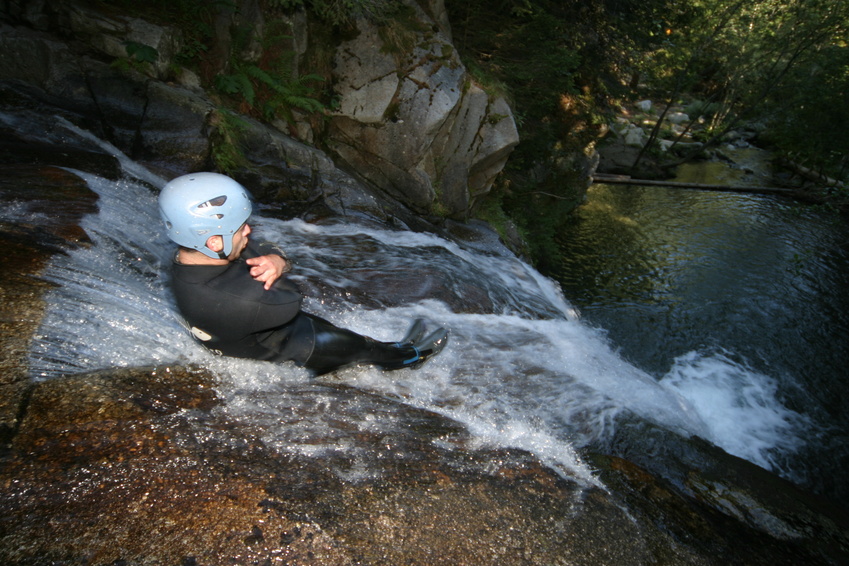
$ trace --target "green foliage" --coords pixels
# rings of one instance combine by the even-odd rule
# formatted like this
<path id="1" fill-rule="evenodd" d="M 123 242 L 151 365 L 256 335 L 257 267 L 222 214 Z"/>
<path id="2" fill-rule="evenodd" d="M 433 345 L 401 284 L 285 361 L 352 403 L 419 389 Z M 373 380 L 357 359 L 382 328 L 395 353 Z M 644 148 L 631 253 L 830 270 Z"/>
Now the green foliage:
<path id="1" fill-rule="evenodd" d="M 474 80 L 475 84 L 481 88 L 492 98 L 504 97 L 507 100 L 511 100 L 512 96 L 510 89 L 503 80 L 494 74 L 485 66 L 480 65 L 477 61 L 473 60 L 465 61 L 466 70 Z"/>
<path id="2" fill-rule="evenodd" d="M 270 8 L 288 11 L 300 7 L 304 7 L 324 21 L 336 26 L 345 26 L 359 18 L 364 18 L 376 22 L 386 22 L 403 5 L 400 0 L 265 0 Z"/>
<path id="3" fill-rule="evenodd" d="M 708 143 L 717 143 L 725 132 L 747 122 L 759 121 L 768 123 L 779 146 L 822 165 L 840 163 L 846 147 L 837 148 L 845 138 L 844 119 L 849 3 L 823 0 L 702 0 L 685 4 L 687 27 L 672 32 L 668 42 L 648 47 L 639 62 L 652 85 L 661 91 L 694 95 L 703 101 L 702 114 L 710 117 Z M 822 119 L 822 111 L 829 107 L 829 118 Z"/>
<path id="4" fill-rule="evenodd" d="M 468 2 L 448 2 L 453 25 L 457 21 L 455 41 L 472 75 L 488 90 L 506 91 L 525 127 L 522 132 L 523 146 L 516 150 L 520 155 L 524 150 L 531 154 L 560 138 L 547 124 L 557 110 L 559 97 L 563 92 L 576 93 L 575 75 L 582 59 L 576 44 L 571 43 L 567 22 L 561 19 L 553 11 L 533 8 L 528 1 L 515 6 L 506 4 L 492 6 L 482 0 L 472 0 Z"/>
<path id="5" fill-rule="evenodd" d="M 215 77 L 215 86 L 218 91 L 227 94 L 234 95 L 238 94 L 247 101 L 248 105 L 253 106 L 255 99 L 255 90 L 247 72 L 238 72 L 234 74 L 224 75 L 219 75 Z"/>
<path id="6" fill-rule="evenodd" d="M 419 38 L 419 34 L 426 31 L 414 10 L 409 7 L 405 6 L 393 11 L 393 17 L 380 26 L 378 32 L 382 42 L 381 51 L 385 53 L 400 55 L 408 54 L 414 49 Z"/>
<path id="7" fill-rule="evenodd" d="M 484 199 L 478 208 L 475 215 L 478 218 L 488 223 L 498 234 L 503 242 L 508 243 L 512 243 L 513 237 L 511 237 L 511 232 L 518 232 L 518 236 L 526 243 L 528 239 L 527 233 L 517 226 L 506 212 L 502 202 L 501 193 L 500 191 L 488 198 Z M 531 251 L 527 249 L 515 250 L 518 253 L 528 254 Z"/>
<path id="8" fill-rule="evenodd" d="M 152 66 L 157 60 L 159 55 L 157 50 L 153 47 L 136 42 L 130 41 L 125 41 L 124 44 L 127 54 L 127 58 L 120 58 L 113 62 L 112 66 L 121 70 L 134 70 L 141 73 L 147 74 L 151 73 Z"/>
<path id="9" fill-rule="evenodd" d="M 179 53 L 175 57 L 176 62 L 185 66 L 194 64 L 209 49 L 206 43 L 199 38 L 204 37 L 210 32 L 206 27 L 201 27 L 194 33 L 186 36 Z"/>
<path id="10" fill-rule="evenodd" d="M 240 147 L 240 137 L 246 126 L 246 122 L 233 112 L 226 109 L 218 109 L 213 115 L 211 122 L 215 127 L 215 131 L 212 137 L 212 157 L 218 169 L 227 175 L 246 165 L 246 159 Z"/>
<path id="11" fill-rule="evenodd" d="M 510 102 L 520 135 L 520 142 L 511 155 L 501 179 L 483 201 L 477 213 L 492 223 L 501 215 L 511 218 L 528 240 L 535 260 L 540 263 L 554 249 L 549 247 L 560 224 L 575 205 L 583 184 L 572 184 L 573 180 L 557 173 L 557 148 L 569 147 L 579 149 L 593 138 L 592 96 L 586 96 L 583 91 L 593 92 L 597 84 L 596 73 L 601 68 L 597 46 L 587 38 L 604 27 L 596 22 L 586 3 L 577 0 L 557 1 L 525 0 L 493 2 L 482 0 L 447 0 L 446 5 L 454 34 L 454 42 L 475 82 L 492 96 L 502 96 Z"/>
<path id="12" fill-rule="evenodd" d="M 325 107 L 316 97 L 317 93 L 312 85 L 323 81 L 322 77 L 312 74 L 295 77 L 292 72 L 294 65 L 294 52 L 280 49 L 280 42 L 289 36 L 272 33 L 276 26 L 269 26 L 269 36 L 263 40 L 264 58 L 259 62 L 246 61 L 234 55 L 244 51 L 243 47 L 247 43 L 250 30 L 246 29 L 240 34 L 235 34 L 229 73 L 219 75 L 215 77 L 215 88 L 221 93 L 234 96 L 243 100 L 249 110 L 255 110 L 263 119 L 270 120 L 279 117 L 291 123 L 295 121 L 292 111 L 297 108 L 309 113 L 324 111 Z"/>
<path id="13" fill-rule="evenodd" d="M 701 100 L 693 100 L 684 108 L 684 112 L 692 119 L 703 117 L 708 118 L 716 114 L 720 109 L 720 105 L 715 102 L 709 102 Z"/>
<path id="14" fill-rule="evenodd" d="M 151 0 L 141 3 L 135 0 L 100 0 L 101 4 L 115 6 L 124 15 L 137 16 L 162 25 L 175 27 L 182 32 L 183 40 L 181 51 L 176 56 L 176 62 L 185 66 L 196 64 L 202 55 L 208 51 L 212 36 L 212 27 L 211 22 L 215 14 L 223 10 L 237 10 L 235 0 Z"/>
<path id="15" fill-rule="evenodd" d="M 137 15 L 158 23 L 179 28 L 183 36 L 182 48 L 175 58 L 176 63 L 202 70 L 203 79 L 209 81 L 214 89 L 225 96 L 242 110 L 268 120 L 283 118 L 290 123 L 294 121 L 293 110 L 299 109 L 309 113 L 323 112 L 325 107 L 318 98 L 317 86 L 325 79 L 317 74 L 295 75 L 295 54 L 283 47 L 290 38 L 281 32 L 282 24 L 271 19 L 265 27 L 266 37 L 260 38 L 263 53 L 259 59 L 249 60 L 243 55 L 249 51 L 246 47 L 253 38 L 254 28 L 249 23 L 233 31 L 227 70 L 213 77 L 212 72 L 224 62 L 204 60 L 214 43 L 212 21 L 221 11 L 236 13 L 239 8 L 235 0 L 150 0 L 143 4 L 129 0 L 101 0 L 104 4 L 113 5 L 126 14 Z M 387 0 L 307 0 L 307 8 L 325 10 L 340 17 L 344 14 L 350 17 L 392 3 Z M 127 41 L 128 58 L 115 62 L 116 66 L 147 71 L 159 54 L 151 47 Z M 266 9 L 269 15 L 274 8 L 291 8 L 303 5 L 302 0 L 270 0 Z"/>
<path id="16" fill-rule="evenodd" d="M 790 111 L 774 112 L 769 118 L 770 138 L 777 148 L 808 167 L 836 179 L 849 180 L 849 106 L 845 95 L 849 90 L 849 49 L 844 45 L 834 45 L 820 51 L 812 65 L 797 69 L 784 85 L 770 96 L 773 108 L 784 108 L 790 104 Z"/>
<path id="17" fill-rule="evenodd" d="M 125 41 L 125 48 L 130 59 L 134 60 L 142 64 L 147 63 L 154 64 L 158 58 L 158 51 L 153 47 L 135 42 L 129 41 Z"/>

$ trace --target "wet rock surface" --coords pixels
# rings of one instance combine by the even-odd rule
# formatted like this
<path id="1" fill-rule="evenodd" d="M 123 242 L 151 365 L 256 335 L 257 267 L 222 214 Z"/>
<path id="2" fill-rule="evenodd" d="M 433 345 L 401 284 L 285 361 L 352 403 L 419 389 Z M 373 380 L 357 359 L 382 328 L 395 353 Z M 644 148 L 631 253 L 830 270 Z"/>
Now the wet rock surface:
<path id="1" fill-rule="evenodd" d="M 0 464 L 0 560 L 5 564 L 517 564 L 705 564 L 841 564 L 849 560 L 849 522 L 845 514 L 756 467 L 695 440 L 683 440 L 665 453 L 631 455 L 631 459 L 587 452 L 604 487 L 581 485 L 547 467 L 527 452 L 479 446 L 463 428 L 449 419 L 330 381 L 289 384 L 273 392 L 284 400 L 272 426 L 286 425 L 292 436 L 270 443 L 264 426 L 229 410 L 221 395 L 233 387 L 202 368 L 166 367 L 114 369 L 35 382 L 26 375 L 26 342 L 38 325 L 44 284 L 37 277 L 38 269 L 58 250 L 87 242 L 77 227 L 80 215 L 96 208 L 96 199 L 69 171 L 40 165 L 5 164 L 4 202 L 24 202 L 28 211 L 44 207 L 57 211 L 29 222 L 4 218 L 3 237 L 8 250 L 3 272 L 2 415 L 4 430 Z M 102 164 L 97 158 L 84 167 L 97 171 Z M 69 205 L 50 208 L 57 200 Z"/>
<path id="2" fill-rule="evenodd" d="M 290 391 L 293 396 L 321 398 L 322 402 L 300 404 L 298 420 L 325 419 L 328 400 L 340 422 L 356 413 L 359 418 L 393 420 L 391 436 L 385 429 L 339 428 L 331 438 L 306 435 L 299 442 L 306 447 L 329 443 L 344 447 L 313 458 L 296 449 L 278 451 L 259 441 L 256 428 L 222 413 L 218 380 L 200 368 L 159 367 L 104 371 L 36 383 L 27 398 L 20 427 L 0 459 L 0 559 L 7 564 L 487 564 L 840 564 L 845 558 L 845 524 L 831 522 L 832 529 L 782 536 L 756 529 L 696 498 L 685 498 L 673 485 L 625 459 L 595 456 L 606 489 L 577 486 L 521 451 L 475 448 L 463 428 L 439 416 L 349 388 L 326 383 Z M 810 527 L 822 526 L 825 515 L 817 515 Z M 705 482 L 694 469 L 690 477 Z"/>
<path id="3" fill-rule="evenodd" d="M 843 564 L 849 562 L 849 522 L 844 513 L 745 462 L 694 441 L 679 440 L 677 452 L 610 457 L 601 445 L 588 454 L 604 487 L 580 485 L 524 452 L 479 446 L 460 425 L 441 416 L 328 381 L 283 386 L 273 393 L 298 402 L 282 405 L 270 420 L 293 432 L 281 442 L 268 442 L 268 430 L 230 410 L 223 398 L 233 387 L 202 368 L 171 367 L 117 368 L 35 382 L 28 373 L 27 352 L 42 315 L 47 284 L 38 277 L 52 255 L 89 242 L 79 220 L 97 208 L 97 198 L 69 168 L 117 179 L 117 160 L 70 130 L 72 123 L 106 136 L 161 172 L 204 164 L 209 148 L 191 134 L 206 124 L 204 99 L 180 97 L 183 120 L 171 122 L 164 108 L 169 97 L 187 89 L 130 81 L 117 95 L 106 83 L 115 72 L 48 36 L 4 28 L 5 57 L 0 95 L 4 120 L 0 189 L 0 244 L 4 248 L 0 292 L 0 563 L 13 565 L 176 564 L 598 565 L 661 564 Z M 312 149 L 253 124 L 261 133 L 255 136 L 254 169 L 245 177 L 260 197 L 293 202 L 286 214 L 322 218 L 344 213 L 379 221 L 393 218 L 386 203 L 365 195 L 359 182 L 335 169 L 327 158 Z M 386 276 L 364 270 L 356 275 L 365 282 L 381 276 L 389 305 L 412 293 L 433 295 L 439 274 L 414 275 L 420 286 L 413 290 L 401 275 Z M 457 311 L 486 312 L 492 308 L 482 290 L 464 289 Z M 49 143 L 36 144 L 14 125 L 44 115 L 39 127 Z M 39 53 L 40 66 L 19 65 L 27 52 Z M 425 225 L 410 214 L 400 223 Z M 176 143 L 187 153 L 170 154 Z M 86 82 L 97 71 L 101 82 Z"/>
<path id="4" fill-rule="evenodd" d="M 38 153 L 23 143 L 16 147 L 23 163 L 11 163 L 16 152 L 8 145 L 0 161 L 0 200 L 3 204 L 3 211 L 0 215 L 0 245 L 4 251 L 0 273 L 0 392 L 0 438 L 5 438 L 17 427 L 19 406 L 28 388 L 27 357 L 30 341 L 40 322 L 44 306 L 41 294 L 50 286 L 38 277 L 50 257 L 68 247 L 87 244 L 87 234 L 78 226 L 82 215 L 96 211 L 97 197 L 79 177 L 60 168 L 41 164 L 47 159 L 48 152 L 41 151 L 37 159 L 28 159 Z"/>
<path id="5" fill-rule="evenodd" d="M 216 413 L 215 380 L 201 370 L 171 367 L 116 370 L 37 383 L 28 399 L 23 421 L 2 461 L 0 504 L 5 525 L 0 535 L 0 555 L 5 563 L 82 563 L 197 564 L 256 563 L 345 564 L 503 564 L 546 563 L 586 552 L 584 536 L 623 538 L 634 531 L 625 514 L 599 492 L 584 493 L 523 453 L 464 449 L 467 434 L 442 418 L 342 387 L 328 386 L 324 393 L 340 406 L 352 405 L 377 417 L 390 411 L 405 431 L 390 439 L 359 430 L 343 436 L 348 449 L 321 459 L 272 452 L 251 438 L 249 431 Z M 353 467 L 348 455 L 363 449 L 373 454 L 366 473 L 356 479 L 341 479 L 340 471 Z M 592 549 L 609 563 L 638 564 L 618 544 Z"/>

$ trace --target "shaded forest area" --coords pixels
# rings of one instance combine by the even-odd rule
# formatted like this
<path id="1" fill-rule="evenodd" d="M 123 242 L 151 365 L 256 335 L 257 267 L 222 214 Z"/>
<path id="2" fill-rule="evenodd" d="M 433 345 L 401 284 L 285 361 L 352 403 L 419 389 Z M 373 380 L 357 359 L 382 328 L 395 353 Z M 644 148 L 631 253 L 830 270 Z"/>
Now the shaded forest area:
<path id="1" fill-rule="evenodd" d="M 618 108 L 648 97 L 666 109 L 686 103 L 691 123 L 683 126 L 701 142 L 701 149 L 663 157 L 658 150 L 664 123 L 662 114 L 635 164 L 652 158 L 668 169 L 721 143 L 726 134 L 741 127 L 757 129 L 758 144 L 773 151 L 777 158 L 822 180 L 822 189 L 838 200 L 846 200 L 849 175 L 849 106 L 845 104 L 849 83 L 849 3 L 832 0 L 699 0 L 687 3 L 662 0 L 446 0 L 456 45 L 478 81 L 506 92 L 517 116 L 521 140 L 491 198 L 518 223 L 531 243 L 533 257 L 543 264 L 553 235 L 583 193 L 580 175 L 569 178 L 568 156 L 602 139 Z"/>

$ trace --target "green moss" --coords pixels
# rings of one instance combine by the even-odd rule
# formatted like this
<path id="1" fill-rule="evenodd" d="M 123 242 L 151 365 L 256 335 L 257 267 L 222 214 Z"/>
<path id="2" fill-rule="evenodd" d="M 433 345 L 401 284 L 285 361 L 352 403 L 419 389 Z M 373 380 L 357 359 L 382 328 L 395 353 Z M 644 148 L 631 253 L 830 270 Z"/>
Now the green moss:
<path id="1" fill-rule="evenodd" d="M 510 117 L 510 115 L 504 114 L 491 113 L 487 115 L 486 122 L 493 126 L 497 124 L 502 120 Z"/>
<path id="2" fill-rule="evenodd" d="M 466 61 L 466 67 L 467 71 L 476 85 L 486 92 L 491 99 L 502 98 L 506 100 L 511 100 L 511 91 L 507 84 L 489 69 L 472 61 Z M 464 85 L 464 93 L 467 92 L 471 83 L 467 81 Z"/>
<path id="3" fill-rule="evenodd" d="M 347 26 L 357 19 L 362 18 L 375 22 L 384 23 L 388 21 L 397 14 L 399 10 L 405 7 L 399 0 L 265 0 L 268 9 L 290 11 L 303 7 L 330 25 L 343 27 Z"/>
<path id="4" fill-rule="evenodd" d="M 475 213 L 475 217 L 488 223 L 499 235 L 503 241 L 509 241 L 507 228 L 512 222 L 510 218 L 504 210 L 502 206 L 499 198 L 493 197 L 484 200 L 482 204 Z"/>
<path id="5" fill-rule="evenodd" d="M 415 48 L 422 34 L 429 31 L 417 17 L 412 8 L 405 6 L 395 10 L 393 17 L 379 27 L 378 32 L 382 42 L 381 52 L 397 56 L 410 54 Z"/>
<path id="6" fill-rule="evenodd" d="M 230 110 L 219 108 L 213 113 L 211 124 L 215 129 L 211 136 L 212 148 L 212 158 L 218 170 L 224 173 L 231 173 L 247 165 L 247 160 L 241 148 L 241 136 L 246 126 L 246 122 L 236 114 Z"/>

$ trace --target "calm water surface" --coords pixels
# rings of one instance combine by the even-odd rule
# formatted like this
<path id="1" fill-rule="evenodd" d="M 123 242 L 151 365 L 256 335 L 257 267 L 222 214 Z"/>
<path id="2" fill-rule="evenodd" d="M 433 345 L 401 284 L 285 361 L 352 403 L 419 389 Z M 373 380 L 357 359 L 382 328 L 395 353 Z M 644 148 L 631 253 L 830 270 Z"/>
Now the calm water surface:
<path id="1" fill-rule="evenodd" d="M 603 328 L 624 357 L 660 380 L 674 379 L 681 363 L 696 367 L 694 360 L 723 360 L 727 365 L 722 372 L 703 367 L 703 380 L 713 387 L 688 391 L 697 403 L 720 389 L 740 400 L 759 394 L 754 389 L 772 388 L 776 399 L 805 420 L 804 444 L 789 464 L 794 474 L 815 489 L 847 499 L 846 480 L 849 394 L 849 230 L 835 213 L 781 199 L 754 195 L 634 186 L 593 185 L 587 201 L 560 239 L 562 262 L 555 276 L 567 297 L 581 311 L 584 321 Z"/>

